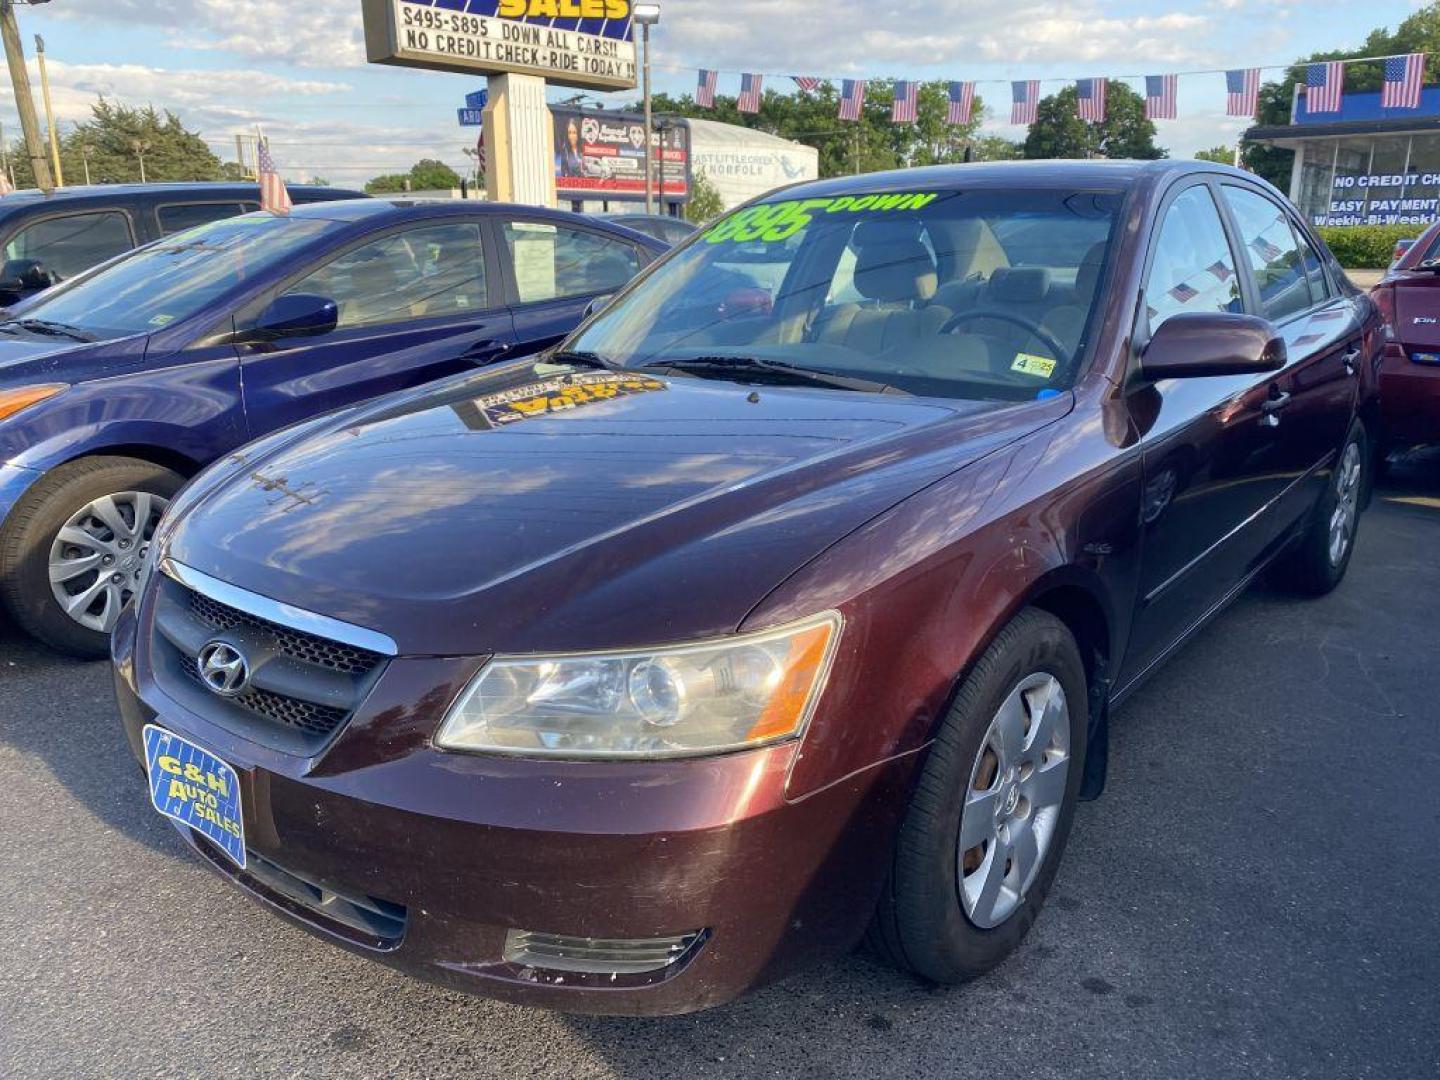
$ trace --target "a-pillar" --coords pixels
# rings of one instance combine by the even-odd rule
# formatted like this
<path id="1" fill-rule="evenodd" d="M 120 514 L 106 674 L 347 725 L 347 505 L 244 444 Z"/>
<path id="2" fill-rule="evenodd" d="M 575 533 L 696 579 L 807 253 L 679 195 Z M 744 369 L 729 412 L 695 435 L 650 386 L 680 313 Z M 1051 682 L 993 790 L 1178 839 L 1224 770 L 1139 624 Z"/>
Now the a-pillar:
<path id="1" fill-rule="evenodd" d="M 488 101 L 483 111 L 483 126 L 486 148 L 486 187 L 489 200 L 549 207 L 555 204 L 555 168 L 553 123 L 546 99 L 546 81 L 541 77 L 519 74 L 490 76 Z"/>

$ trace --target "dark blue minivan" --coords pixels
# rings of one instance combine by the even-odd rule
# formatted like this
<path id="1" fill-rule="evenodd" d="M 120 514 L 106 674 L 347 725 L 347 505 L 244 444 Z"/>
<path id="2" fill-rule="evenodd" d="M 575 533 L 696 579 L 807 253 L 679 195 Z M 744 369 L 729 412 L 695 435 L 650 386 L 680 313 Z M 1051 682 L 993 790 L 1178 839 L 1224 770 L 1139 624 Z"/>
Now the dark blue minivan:
<path id="1" fill-rule="evenodd" d="M 17 624 L 53 647 L 76 655 L 103 656 L 109 632 L 147 570 L 150 538 L 170 497 L 201 467 L 258 436 L 324 412 L 473 367 L 535 352 L 556 343 L 577 325 L 595 298 L 616 291 L 666 248 L 649 237 L 579 215 L 511 205 L 362 199 L 301 206 L 285 217 L 256 212 L 206 224 L 159 240 L 13 307 L 0 325 L 0 598 Z M 274 498 L 304 500 L 317 495 L 279 483 Z"/>
<path id="2" fill-rule="evenodd" d="M 11 305 L 112 258 L 163 237 L 204 224 L 260 209 L 258 188 L 255 183 L 193 182 L 186 183 L 112 184 L 59 188 L 48 193 L 28 188 L 0 198 L 0 305 Z M 322 186 L 296 184 L 288 187 L 294 205 L 366 197 L 360 192 Z"/>

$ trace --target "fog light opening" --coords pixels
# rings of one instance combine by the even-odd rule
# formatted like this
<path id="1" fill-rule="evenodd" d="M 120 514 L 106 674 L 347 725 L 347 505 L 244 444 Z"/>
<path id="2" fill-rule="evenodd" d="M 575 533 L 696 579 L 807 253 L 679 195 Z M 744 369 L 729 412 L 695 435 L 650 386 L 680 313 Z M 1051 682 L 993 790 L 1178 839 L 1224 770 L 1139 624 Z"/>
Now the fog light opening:
<path id="1" fill-rule="evenodd" d="M 542 970 L 609 976 L 645 974 L 662 970 L 683 958 L 702 936 L 702 930 L 674 936 L 637 939 L 613 939 L 578 937 L 512 929 L 507 931 L 502 958 L 514 965 Z"/>

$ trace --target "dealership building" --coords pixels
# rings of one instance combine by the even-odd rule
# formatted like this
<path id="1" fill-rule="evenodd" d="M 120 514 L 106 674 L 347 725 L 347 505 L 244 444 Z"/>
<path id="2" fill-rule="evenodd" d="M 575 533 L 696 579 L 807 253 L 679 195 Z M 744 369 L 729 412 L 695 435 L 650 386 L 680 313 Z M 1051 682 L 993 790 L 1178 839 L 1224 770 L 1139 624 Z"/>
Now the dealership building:
<path id="1" fill-rule="evenodd" d="M 1289 195 L 1309 221 L 1317 225 L 1394 224 L 1425 226 L 1440 214 L 1440 88 L 1424 88 L 1419 109 L 1383 109 L 1379 92 L 1346 92 L 1339 112 L 1310 115 L 1303 90 L 1296 91 L 1290 124 L 1255 126 L 1245 133 L 1248 140 L 1295 151 Z"/>

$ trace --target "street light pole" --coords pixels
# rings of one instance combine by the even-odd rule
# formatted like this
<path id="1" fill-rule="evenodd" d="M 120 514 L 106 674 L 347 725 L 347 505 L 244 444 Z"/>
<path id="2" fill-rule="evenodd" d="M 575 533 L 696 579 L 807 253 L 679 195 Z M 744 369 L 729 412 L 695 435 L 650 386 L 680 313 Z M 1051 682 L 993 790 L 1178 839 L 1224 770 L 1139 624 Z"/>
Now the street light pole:
<path id="1" fill-rule="evenodd" d="M 660 6 L 655 3 L 641 3 L 632 5 L 632 20 L 642 26 L 642 88 L 644 120 L 644 171 L 645 211 L 648 215 L 654 212 L 652 126 L 651 86 L 650 67 L 650 27 L 658 23 L 660 16 Z"/>
<path id="2" fill-rule="evenodd" d="M 150 147 L 150 143 L 145 140 L 136 139 L 132 141 L 131 145 L 138 159 L 140 175 L 140 183 L 145 184 L 147 181 L 145 167 L 144 154 Z"/>
<path id="3" fill-rule="evenodd" d="M 18 25 L 14 9 L 14 0 L 0 0 L 0 40 L 3 44 L 14 90 L 17 109 L 36 186 L 47 192 L 53 190 L 54 185 L 50 168 L 42 143 Z"/>
<path id="4" fill-rule="evenodd" d="M 47 69 L 44 38 L 39 34 L 35 34 L 38 65 L 42 89 L 42 97 L 45 109 L 51 163 L 56 186 L 63 187 L 64 181 L 59 152 L 56 122 L 54 115 Z"/>

